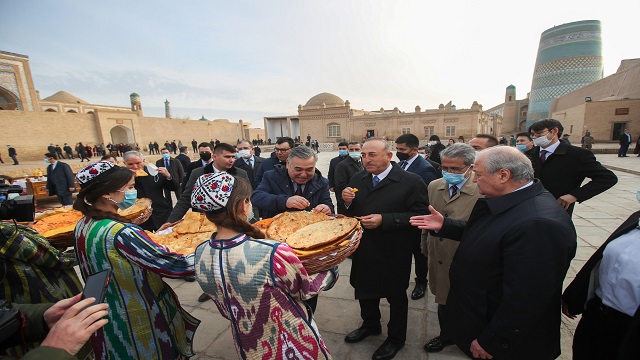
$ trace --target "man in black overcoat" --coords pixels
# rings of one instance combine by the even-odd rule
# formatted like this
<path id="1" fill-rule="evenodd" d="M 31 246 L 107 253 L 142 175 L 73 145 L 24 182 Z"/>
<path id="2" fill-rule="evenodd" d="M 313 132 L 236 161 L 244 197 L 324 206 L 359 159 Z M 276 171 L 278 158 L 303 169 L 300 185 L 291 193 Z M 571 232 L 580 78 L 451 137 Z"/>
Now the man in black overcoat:
<path id="1" fill-rule="evenodd" d="M 73 203 L 72 193 L 76 190 L 75 187 L 74 175 L 69 165 L 65 163 L 58 161 L 56 153 L 46 153 L 45 156 L 49 163 L 47 170 L 47 182 L 46 187 L 50 196 L 57 195 L 59 202 L 63 205 L 72 205 Z"/>
<path id="2" fill-rule="evenodd" d="M 355 288 L 355 297 L 359 300 L 363 322 L 362 326 L 346 336 L 345 341 L 349 343 L 358 342 L 371 335 L 381 334 L 379 302 L 381 298 L 386 298 L 390 305 L 390 319 L 388 325 L 388 337 L 372 356 L 373 360 L 392 359 L 404 345 L 406 339 L 408 306 L 407 291 L 411 271 L 412 243 L 420 239 L 421 232 L 409 224 L 410 217 L 425 213 L 428 205 L 426 185 L 418 175 L 403 170 L 396 164 L 391 162 L 392 154 L 388 143 L 381 139 L 369 138 L 362 148 L 362 160 L 365 170 L 355 174 L 342 192 L 345 214 L 349 216 L 359 216 L 364 230 L 360 245 L 353 256 L 350 278 L 351 285 Z"/>
<path id="3" fill-rule="evenodd" d="M 429 208 L 431 214 L 412 218 L 411 223 L 419 228 L 437 231 L 438 236 L 461 240 L 450 268 L 450 287 L 444 317 L 445 331 L 458 347 L 470 357 L 521 360 L 550 360 L 560 356 L 560 329 L 561 323 L 560 306 L 563 282 L 571 260 L 575 256 L 577 236 L 570 217 L 538 180 L 534 178 L 530 160 L 516 148 L 502 146 L 485 149 L 478 155 L 474 167 L 479 192 L 487 197 L 477 201 L 467 222 L 446 219 L 433 208 Z"/>

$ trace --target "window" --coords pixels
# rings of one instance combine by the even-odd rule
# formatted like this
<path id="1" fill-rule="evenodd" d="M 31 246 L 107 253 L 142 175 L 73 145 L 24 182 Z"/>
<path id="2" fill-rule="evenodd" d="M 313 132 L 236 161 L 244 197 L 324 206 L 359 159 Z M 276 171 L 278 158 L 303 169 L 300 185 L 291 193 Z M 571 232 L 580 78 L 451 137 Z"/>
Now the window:
<path id="1" fill-rule="evenodd" d="M 425 137 L 428 138 L 434 135 L 434 127 L 432 126 L 427 126 L 423 129 L 425 129 Z"/>
<path id="2" fill-rule="evenodd" d="M 411 133 L 411 129 L 409 128 L 402 128 L 402 132 L 403 136 L 405 134 L 409 134 Z"/>
<path id="3" fill-rule="evenodd" d="M 445 129 L 445 136 L 450 137 L 450 136 L 454 136 L 456 135 L 455 130 L 455 126 L 446 126 Z"/>
<path id="4" fill-rule="evenodd" d="M 340 129 L 340 125 L 338 124 L 329 124 L 328 127 L 328 137 L 339 137 L 341 136 Z"/>
<path id="5" fill-rule="evenodd" d="M 616 108 L 615 111 L 615 115 L 628 115 L 629 113 L 629 108 Z"/>

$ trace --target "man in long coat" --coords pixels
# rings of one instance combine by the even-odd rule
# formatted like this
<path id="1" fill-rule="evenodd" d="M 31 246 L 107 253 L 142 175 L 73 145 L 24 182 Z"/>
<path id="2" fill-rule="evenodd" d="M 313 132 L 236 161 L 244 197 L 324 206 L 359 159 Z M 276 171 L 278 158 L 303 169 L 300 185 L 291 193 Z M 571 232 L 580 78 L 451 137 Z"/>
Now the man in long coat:
<path id="1" fill-rule="evenodd" d="M 49 164 L 47 168 L 47 182 L 46 187 L 50 196 L 57 195 L 59 202 L 63 205 L 72 205 L 73 203 L 72 193 L 76 190 L 75 187 L 74 175 L 69 165 L 65 163 L 58 161 L 56 153 L 50 153 L 45 153 L 45 158 L 48 160 Z"/>
<path id="2" fill-rule="evenodd" d="M 370 138 L 362 147 L 362 160 L 365 170 L 355 174 L 342 194 L 346 216 L 360 216 L 364 231 L 359 248 L 354 252 L 350 278 L 351 285 L 355 288 L 355 297 L 359 300 L 363 325 L 346 336 L 345 341 L 351 343 L 358 342 L 371 335 L 381 334 L 379 302 L 381 298 L 386 298 L 390 305 L 390 316 L 387 339 L 375 352 L 372 359 L 376 360 L 393 358 L 404 345 L 406 338 L 408 307 L 407 290 L 411 271 L 412 245 L 414 241 L 419 241 L 420 231 L 409 224 L 409 217 L 427 212 L 427 187 L 419 176 L 403 170 L 395 163 L 391 163 L 392 153 L 387 143 L 381 139 Z"/>

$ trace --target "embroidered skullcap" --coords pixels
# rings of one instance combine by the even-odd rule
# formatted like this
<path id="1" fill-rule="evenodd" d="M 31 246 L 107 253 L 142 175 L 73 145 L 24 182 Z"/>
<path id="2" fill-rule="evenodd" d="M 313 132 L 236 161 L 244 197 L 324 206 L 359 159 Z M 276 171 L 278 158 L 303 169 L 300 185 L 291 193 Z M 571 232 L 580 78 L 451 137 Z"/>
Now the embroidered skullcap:
<path id="1" fill-rule="evenodd" d="M 192 207 L 207 212 L 212 212 L 224 208 L 228 201 L 236 181 L 233 176 L 225 172 L 214 173 L 205 174 L 199 177 L 195 183 L 191 197 L 191 203 Z"/>
<path id="2" fill-rule="evenodd" d="M 83 168 L 77 173 L 76 178 L 81 188 L 84 188 L 89 185 L 91 181 L 100 176 L 118 167 L 118 166 L 109 161 L 99 161 L 88 165 Z"/>

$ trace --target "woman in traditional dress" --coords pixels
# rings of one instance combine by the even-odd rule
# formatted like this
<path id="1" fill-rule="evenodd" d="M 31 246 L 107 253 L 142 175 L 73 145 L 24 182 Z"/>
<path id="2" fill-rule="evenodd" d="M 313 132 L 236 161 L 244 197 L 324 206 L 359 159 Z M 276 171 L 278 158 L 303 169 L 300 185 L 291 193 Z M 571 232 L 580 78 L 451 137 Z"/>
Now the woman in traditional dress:
<path id="1" fill-rule="evenodd" d="M 105 302 L 109 304 L 108 324 L 92 336 L 91 343 L 97 359 L 183 359 L 194 355 L 192 347 L 193 336 L 200 321 L 189 314 L 182 308 L 173 290 L 162 280 L 162 276 L 178 278 L 194 275 L 193 255 L 185 256 L 169 252 L 166 248 L 153 242 L 140 227 L 132 224 L 117 213 L 118 208 L 124 209 L 132 205 L 136 198 L 133 172 L 107 161 L 102 161 L 88 165 L 79 171 L 76 177 L 81 189 L 73 207 L 85 215 L 75 227 L 76 249 L 83 278 L 109 268 L 113 272 L 107 288 Z"/>
<path id="2" fill-rule="evenodd" d="M 217 232 L 213 233 L 210 239 L 196 248 L 196 278 L 205 293 L 212 298 L 223 316 L 230 320 L 238 356 L 243 359 L 332 359 L 314 321 L 311 310 L 304 305 L 304 300 L 332 287 L 338 277 L 337 268 L 309 276 L 295 253 L 287 244 L 272 240 L 260 240 L 265 237 L 246 221 L 252 216 L 251 185 L 243 179 L 236 178 L 224 172 L 213 174 L 204 174 L 197 180 L 191 199 L 193 207 L 205 211 L 206 217 L 217 226 Z"/>

